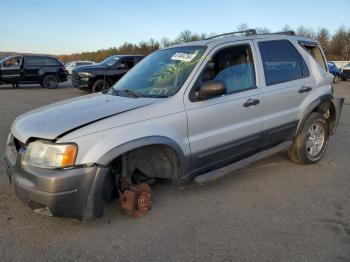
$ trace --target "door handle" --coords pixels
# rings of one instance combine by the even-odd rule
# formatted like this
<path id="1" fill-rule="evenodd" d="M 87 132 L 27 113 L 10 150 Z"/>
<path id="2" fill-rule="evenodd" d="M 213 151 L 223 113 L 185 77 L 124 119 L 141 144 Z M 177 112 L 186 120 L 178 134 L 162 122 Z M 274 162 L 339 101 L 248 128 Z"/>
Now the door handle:
<path id="1" fill-rule="evenodd" d="M 308 92 L 312 90 L 312 88 L 307 86 L 302 86 L 299 90 L 298 92 L 300 93 L 304 93 Z"/>
<path id="2" fill-rule="evenodd" d="M 251 99 L 251 98 L 247 100 L 243 105 L 245 107 L 253 106 L 259 104 L 260 102 L 260 100 L 256 99 Z"/>

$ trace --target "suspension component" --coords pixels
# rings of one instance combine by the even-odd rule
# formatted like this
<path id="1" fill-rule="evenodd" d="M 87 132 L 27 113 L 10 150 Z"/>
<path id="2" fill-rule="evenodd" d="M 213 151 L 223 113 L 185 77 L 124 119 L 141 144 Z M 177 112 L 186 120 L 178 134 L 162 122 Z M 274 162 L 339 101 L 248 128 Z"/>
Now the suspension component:
<path id="1" fill-rule="evenodd" d="M 151 202 L 151 188 L 148 184 L 144 183 L 140 183 L 142 184 L 135 185 L 131 185 L 128 189 L 124 190 L 120 198 L 121 202 L 121 207 L 126 210 L 129 214 L 135 218 L 137 218 L 141 216 L 147 212 L 150 208 L 152 203 Z"/>

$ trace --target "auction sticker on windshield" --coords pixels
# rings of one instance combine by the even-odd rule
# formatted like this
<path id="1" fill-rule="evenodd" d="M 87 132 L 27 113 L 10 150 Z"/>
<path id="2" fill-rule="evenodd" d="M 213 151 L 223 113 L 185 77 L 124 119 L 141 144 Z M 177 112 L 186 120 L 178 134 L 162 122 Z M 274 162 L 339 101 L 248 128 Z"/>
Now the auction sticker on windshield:
<path id="1" fill-rule="evenodd" d="M 177 53 L 175 53 L 171 58 L 171 60 L 175 60 L 187 62 L 191 62 L 192 60 L 196 55 L 197 54 L 191 54 L 179 52 Z"/>

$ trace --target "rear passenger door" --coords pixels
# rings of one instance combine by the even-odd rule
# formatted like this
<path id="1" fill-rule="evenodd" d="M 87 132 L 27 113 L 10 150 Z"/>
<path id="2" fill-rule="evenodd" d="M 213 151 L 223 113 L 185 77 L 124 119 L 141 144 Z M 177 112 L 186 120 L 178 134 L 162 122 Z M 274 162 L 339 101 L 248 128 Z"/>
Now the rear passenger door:
<path id="1" fill-rule="evenodd" d="M 23 76 L 23 81 L 26 82 L 38 82 L 39 80 L 39 71 L 41 67 L 42 62 L 40 57 L 33 57 L 28 56 L 24 57 Z"/>
<path id="2" fill-rule="evenodd" d="M 254 51 L 251 41 L 239 41 L 218 46 L 211 51 L 206 64 L 203 64 L 193 80 L 193 84 L 188 98 L 185 95 L 185 104 L 188 121 L 188 137 L 191 149 L 192 163 L 192 171 L 200 173 L 222 166 L 258 151 L 261 144 L 264 128 L 263 118 L 265 105 L 263 91 L 259 85 L 260 81 L 255 71 L 257 65 L 253 55 Z M 204 100 L 199 101 L 195 99 L 195 95 L 200 85 L 210 80 L 219 80 L 225 83 L 228 92 L 225 95 Z"/>
<path id="3" fill-rule="evenodd" d="M 294 45 L 288 40 L 254 40 L 256 47 L 260 54 L 259 58 L 263 68 L 265 97 L 266 101 L 265 112 L 265 144 L 272 146 L 286 140 L 292 133 L 298 122 L 299 116 L 299 108 L 302 102 L 314 86 L 314 83 L 307 66 L 304 60 Z"/>

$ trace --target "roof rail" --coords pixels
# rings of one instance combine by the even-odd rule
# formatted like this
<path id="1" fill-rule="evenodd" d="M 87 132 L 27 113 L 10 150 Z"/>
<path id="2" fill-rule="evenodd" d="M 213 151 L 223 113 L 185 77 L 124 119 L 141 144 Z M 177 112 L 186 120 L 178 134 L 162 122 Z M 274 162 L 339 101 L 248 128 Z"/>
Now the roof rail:
<path id="1" fill-rule="evenodd" d="M 216 35 L 205 39 L 206 40 L 208 40 L 220 37 L 229 35 L 238 34 L 240 33 L 244 35 L 244 36 L 257 35 L 257 33 L 255 29 L 247 29 L 249 30 L 245 30 L 232 32 Z"/>
<path id="2" fill-rule="evenodd" d="M 275 34 L 290 35 L 296 35 L 295 31 L 291 30 L 287 30 L 289 31 L 285 31 L 270 33 L 265 33 L 268 34 Z M 266 34 L 261 34 L 264 35 Z"/>

